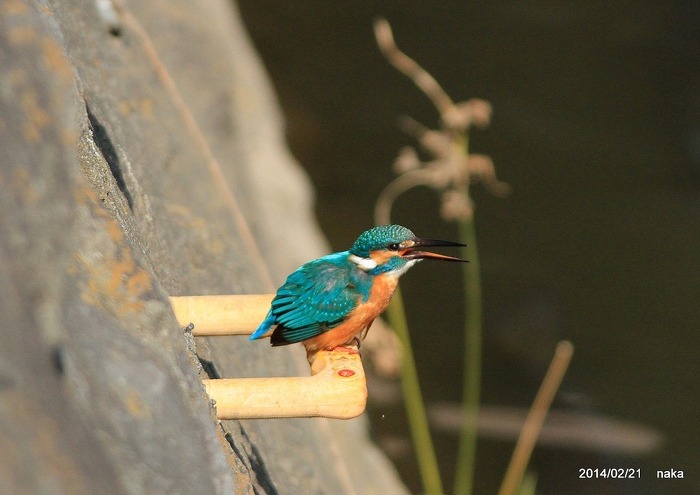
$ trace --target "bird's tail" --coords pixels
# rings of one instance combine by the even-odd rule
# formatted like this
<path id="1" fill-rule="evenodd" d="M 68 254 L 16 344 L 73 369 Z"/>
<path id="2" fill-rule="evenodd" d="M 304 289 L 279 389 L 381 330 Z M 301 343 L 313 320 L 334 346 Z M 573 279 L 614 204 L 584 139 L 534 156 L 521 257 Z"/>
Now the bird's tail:
<path id="1" fill-rule="evenodd" d="M 270 309 L 265 319 L 255 331 L 250 335 L 249 340 L 254 340 L 259 339 L 265 336 L 271 330 L 275 323 L 275 318 Z"/>

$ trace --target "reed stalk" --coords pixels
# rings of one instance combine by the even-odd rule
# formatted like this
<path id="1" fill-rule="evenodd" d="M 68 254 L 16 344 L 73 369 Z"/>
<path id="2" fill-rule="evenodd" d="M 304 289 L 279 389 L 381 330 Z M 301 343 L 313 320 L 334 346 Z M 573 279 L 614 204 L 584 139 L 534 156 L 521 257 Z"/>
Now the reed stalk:
<path id="1" fill-rule="evenodd" d="M 387 311 L 391 325 L 403 344 L 402 371 L 402 386 L 404 405 L 423 487 L 423 492 L 427 495 L 440 495 L 444 493 L 437 460 L 428 423 L 409 332 L 400 286 L 395 292 Z"/>
<path id="2" fill-rule="evenodd" d="M 454 492 L 463 495 L 471 495 L 473 489 L 476 458 L 477 436 L 477 417 L 479 408 L 481 384 L 482 324 L 482 297 L 480 267 L 474 221 L 472 217 L 458 222 L 460 241 L 468 246 L 462 250 L 471 263 L 464 264 L 463 271 L 465 294 L 465 325 L 463 383 L 462 397 L 463 419 L 460 435 L 455 473 Z"/>

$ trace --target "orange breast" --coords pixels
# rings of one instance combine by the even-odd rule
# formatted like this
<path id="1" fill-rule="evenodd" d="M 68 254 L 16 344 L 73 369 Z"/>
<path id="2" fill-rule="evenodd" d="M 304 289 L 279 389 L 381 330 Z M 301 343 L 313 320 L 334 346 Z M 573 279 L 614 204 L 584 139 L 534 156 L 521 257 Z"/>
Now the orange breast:
<path id="1" fill-rule="evenodd" d="M 353 339 L 367 329 L 372 324 L 373 320 L 385 310 L 397 286 L 398 278 L 387 275 L 375 276 L 368 300 L 358 305 L 342 324 L 318 336 L 303 342 L 308 352 L 322 349 L 330 350 L 336 347 L 351 343 Z"/>

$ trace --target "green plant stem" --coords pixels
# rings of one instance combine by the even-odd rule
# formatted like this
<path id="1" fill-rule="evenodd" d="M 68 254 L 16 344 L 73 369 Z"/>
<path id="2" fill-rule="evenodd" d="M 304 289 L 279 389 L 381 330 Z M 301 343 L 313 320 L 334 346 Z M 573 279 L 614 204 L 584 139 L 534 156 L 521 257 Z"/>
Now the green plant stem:
<path id="1" fill-rule="evenodd" d="M 474 219 L 470 218 L 459 222 L 459 232 L 461 242 L 469 245 L 463 251 L 463 256 L 471 262 L 464 264 L 465 298 L 465 344 L 462 405 L 463 411 L 463 419 L 458 450 L 455 476 L 454 493 L 462 495 L 470 495 L 473 489 L 476 455 L 477 433 L 477 417 L 480 399 L 481 377 L 482 308 L 482 301 L 480 267 L 476 238 Z"/>
<path id="2" fill-rule="evenodd" d="M 428 424 L 415 361 L 413 354 L 401 292 L 398 287 L 388 308 L 388 314 L 392 327 L 396 332 L 403 344 L 402 375 L 402 385 L 405 408 L 423 486 L 423 490 L 426 495 L 440 495 L 444 493 L 436 456 Z"/>

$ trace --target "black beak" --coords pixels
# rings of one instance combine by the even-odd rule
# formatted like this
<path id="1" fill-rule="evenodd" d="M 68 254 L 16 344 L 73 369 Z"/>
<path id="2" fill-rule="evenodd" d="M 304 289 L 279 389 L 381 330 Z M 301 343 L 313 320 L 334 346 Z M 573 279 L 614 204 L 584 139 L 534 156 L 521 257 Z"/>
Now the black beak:
<path id="1" fill-rule="evenodd" d="M 401 252 L 401 257 L 408 259 L 434 259 L 450 261 L 467 262 L 469 261 L 460 258 L 438 254 L 426 251 L 417 250 L 414 248 L 446 246 L 463 247 L 467 245 L 450 241 L 431 239 L 413 238 L 414 244 Z"/>

